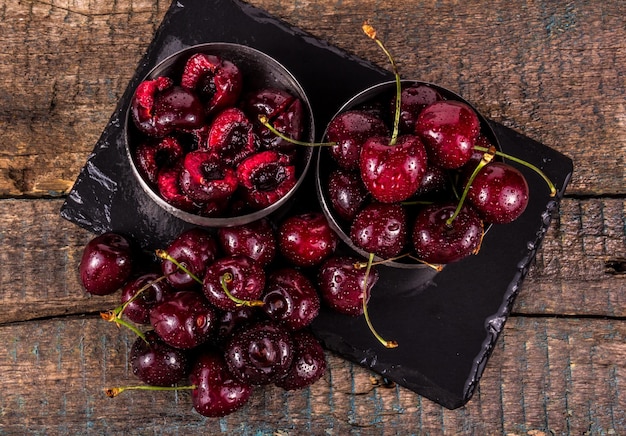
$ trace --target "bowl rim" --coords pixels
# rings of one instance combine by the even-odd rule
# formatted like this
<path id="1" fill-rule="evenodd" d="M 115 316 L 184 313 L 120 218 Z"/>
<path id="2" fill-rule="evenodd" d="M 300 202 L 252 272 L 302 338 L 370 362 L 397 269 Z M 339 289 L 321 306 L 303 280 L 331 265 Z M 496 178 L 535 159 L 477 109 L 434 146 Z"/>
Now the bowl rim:
<path id="1" fill-rule="evenodd" d="M 131 104 L 129 103 L 124 111 L 123 126 L 125 148 L 126 156 L 134 176 L 146 194 L 159 206 L 172 215 L 186 222 L 197 226 L 210 228 L 229 227 L 247 224 L 268 216 L 277 211 L 293 197 L 303 182 L 310 168 L 313 157 L 313 150 L 309 147 L 304 147 L 301 170 L 294 186 L 282 197 L 270 206 L 241 215 L 226 217 L 207 217 L 182 210 L 165 201 L 143 177 L 136 166 L 132 150 L 130 129 L 131 119 Z M 225 42 L 210 42 L 188 46 L 169 55 L 160 61 L 138 82 L 137 86 L 144 81 L 156 77 L 157 72 L 175 67 L 177 62 L 196 53 L 204 53 L 218 55 L 220 51 L 228 50 L 243 53 L 247 59 L 253 59 L 255 63 L 263 61 L 272 66 L 272 71 L 278 71 L 286 80 L 288 84 L 287 91 L 295 92 L 302 102 L 308 123 L 305 124 L 309 142 L 314 142 L 315 134 L 315 126 L 313 110 L 305 90 L 290 70 L 277 60 L 269 55 L 257 49 L 241 44 Z M 132 94 L 136 92 L 136 87 Z"/>
<path id="2" fill-rule="evenodd" d="M 349 236 L 343 229 L 341 225 L 331 211 L 331 206 L 325 193 L 320 174 L 324 150 L 322 146 L 317 152 L 315 174 L 317 195 L 324 214 L 331 227 L 343 242 L 358 255 L 368 259 L 369 253 L 354 244 Z M 475 111 L 481 123 L 481 132 L 486 129 L 489 137 L 496 149 L 501 150 L 498 138 L 487 119 L 478 111 L 474 105 L 456 92 L 437 84 L 415 79 L 400 79 L 401 86 L 420 84 L 425 85 L 444 92 L 444 97 L 449 100 L 456 100 L 465 103 Z M 331 119 L 359 104 L 370 100 L 385 92 L 390 91 L 398 85 L 394 79 L 389 81 L 380 82 L 360 91 L 343 104 L 336 112 Z M 432 269 L 431 265 L 415 261 L 411 263 L 406 263 L 384 259 L 378 256 L 374 256 L 374 261 L 389 267 L 401 269 Z M 490 223 L 484 227 L 483 238 L 491 227 Z M 327 138 L 328 124 L 323 132 L 323 138 Z"/>

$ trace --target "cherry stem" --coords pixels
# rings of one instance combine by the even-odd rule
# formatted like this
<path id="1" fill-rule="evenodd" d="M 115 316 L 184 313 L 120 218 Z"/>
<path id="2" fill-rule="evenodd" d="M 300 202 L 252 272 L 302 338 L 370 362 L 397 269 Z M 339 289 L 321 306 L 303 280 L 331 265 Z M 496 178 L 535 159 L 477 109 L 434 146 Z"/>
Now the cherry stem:
<path id="1" fill-rule="evenodd" d="M 101 318 L 107 321 L 117 323 L 115 324 L 121 325 L 131 330 L 147 344 L 149 344 L 143 332 L 133 324 L 119 317 L 115 310 L 111 311 L 105 312 L 100 313 Z"/>
<path id="2" fill-rule="evenodd" d="M 444 266 L 445 265 L 429 263 L 423 260 L 409 254 L 408 257 L 431 268 L 439 272 L 443 271 Z"/>
<path id="3" fill-rule="evenodd" d="M 505 158 L 522 165 L 536 172 L 540 176 L 542 177 L 547 184 L 550 190 L 550 197 L 554 197 L 557 192 L 556 188 L 552 182 L 547 176 L 544 172 L 534 165 L 530 163 L 511 155 L 498 151 L 494 152 L 498 156 Z M 474 146 L 475 150 L 484 152 L 489 150 L 488 148 L 479 146 Z"/>
<path id="4" fill-rule="evenodd" d="M 396 87 L 396 92 L 395 111 L 393 131 L 389 145 L 393 146 L 396 144 L 399 133 L 400 112 L 401 102 L 401 80 L 397 66 L 391 54 L 386 48 L 382 42 L 377 36 L 376 29 L 366 21 L 362 26 L 363 32 L 381 48 L 389 60 L 395 77 Z"/>
<path id="5" fill-rule="evenodd" d="M 166 276 L 161 276 L 156 279 L 148 283 L 141 288 L 128 300 L 120 306 L 116 308 L 114 311 L 119 319 L 129 304 L 135 300 L 145 291 L 154 285 L 158 283 L 166 278 Z"/>
<path id="6" fill-rule="evenodd" d="M 220 277 L 220 283 L 222 288 L 229 299 L 236 303 L 236 305 L 240 307 L 243 306 L 253 307 L 256 306 L 263 306 L 265 302 L 258 300 L 251 300 L 253 301 L 239 299 L 239 298 L 234 296 L 227 288 L 227 284 L 233 282 L 233 277 L 231 273 L 227 273 Z"/>
<path id="7" fill-rule="evenodd" d="M 135 390 L 158 391 L 166 391 L 189 390 L 197 389 L 197 385 L 183 386 L 164 386 L 142 385 L 134 385 L 132 386 L 126 386 L 110 388 L 107 388 L 104 390 L 107 397 L 112 398 L 116 397 L 123 392 L 127 390 Z"/>
<path id="8" fill-rule="evenodd" d="M 161 259 L 169 261 L 173 263 L 181 270 L 185 273 L 189 275 L 192 279 L 201 285 L 203 284 L 203 281 L 196 276 L 196 275 L 191 272 L 183 265 L 175 259 L 168 253 L 164 250 L 160 249 L 157 249 L 156 252 L 157 257 L 161 258 Z"/>
<path id="9" fill-rule="evenodd" d="M 317 143 L 311 143 L 297 140 L 289 137 L 280 132 L 271 124 L 266 116 L 262 114 L 258 116 L 259 122 L 267 128 L 273 133 L 277 136 L 291 143 L 296 145 L 307 146 L 334 146 L 339 145 L 335 142 Z"/>
<path id="10" fill-rule="evenodd" d="M 387 340 L 382 337 L 375 329 L 369 317 L 369 314 L 367 309 L 368 291 L 367 283 L 373 262 L 374 254 L 370 253 L 365 273 L 362 302 L 363 307 L 363 311 L 366 322 L 370 330 L 379 342 L 387 348 L 394 348 L 398 347 L 398 343 L 393 340 Z"/>
<path id="11" fill-rule="evenodd" d="M 491 147 L 483 151 L 487 151 L 483 155 L 480 161 L 470 176 L 455 210 L 453 214 L 446 222 L 446 226 L 451 226 L 453 221 L 457 217 L 461 210 L 472 183 L 481 169 L 490 162 L 493 158 L 495 154 L 495 147 Z"/>

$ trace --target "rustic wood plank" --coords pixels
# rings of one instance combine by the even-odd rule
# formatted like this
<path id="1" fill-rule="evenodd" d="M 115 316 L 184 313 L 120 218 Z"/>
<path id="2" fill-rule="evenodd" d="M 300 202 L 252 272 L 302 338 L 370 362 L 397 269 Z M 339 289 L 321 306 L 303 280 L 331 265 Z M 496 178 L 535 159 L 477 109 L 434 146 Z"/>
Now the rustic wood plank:
<path id="1" fill-rule="evenodd" d="M 623 23 L 626 7 L 622 2 L 589 2 L 584 5 L 495 1 L 487 9 L 474 2 L 429 2 L 413 5 L 394 0 L 379 4 L 373 1 L 311 2 L 256 0 L 249 2 L 338 46 L 384 66 L 387 62 L 378 48 L 360 34 L 360 23 L 367 18 L 377 26 L 405 76 L 435 82 L 460 92 L 487 115 L 573 157 L 576 167 L 569 194 L 614 194 L 624 192 L 625 82 L 618 66 L 626 64 L 626 55 L 620 43 L 626 39 Z M 0 129 L 0 196 L 57 196 L 66 194 L 101 132 L 168 7 L 167 0 L 113 3 L 101 1 L 47 2 L 33 0 L 22 2 L 0 1 L 2 48 L 0 52 Z"/>
<path id="2" fill-rule="evenodd" d="M 40 433 L 55 434 L 113 434 L 130 431 L 134 434 L 187 434 L 204 430 L 234 434 L 384 434 L 583 434 L 620 434 L 626 431 L 626 398 L 621 394 L 625 388 L 626 328 L 623 322 L 598 319 L 592 321 L 571 319 L 515 317 L 510 319 L 486 369 L 478 390 L 467 405 L 457 410 L 448 410 L 401 387 L 383 385 L 381 379 L 368 371 L 334 356 L 328 356 L 329 370 L 324 378 L 309 389 L 290 393 L 271 387 L 257 389 L 245 409 L 221 419 L 205 419 L 192 410 L 189 393 L 127 392 L 114 399 L 105 398 L 103 387 L 136 382 L 128 366 L 127 354 L 133 338 L 127 331 L 119 331 L 96 316 L 59 318 L 0 326 L 0 346 L 7 351 L 0 355 L 0 414 L 0 432 L 8 434 Z"/>

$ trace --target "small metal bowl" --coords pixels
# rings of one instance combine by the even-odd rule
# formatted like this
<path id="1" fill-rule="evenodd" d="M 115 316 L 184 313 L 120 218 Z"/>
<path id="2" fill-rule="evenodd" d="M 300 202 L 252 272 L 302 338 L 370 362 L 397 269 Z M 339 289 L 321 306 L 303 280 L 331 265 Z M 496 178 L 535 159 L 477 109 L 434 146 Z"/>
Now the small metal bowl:
<path id="1" fill-rule="evenodd" d="M 345 244 L 352 250 L 365 258 L 369 256 L 367 252 L 354 244 L 351 239 L 349 224 L 339 217 L 334 211 L 326 188 L 328 177 L 337 166 L 325 147 L 319 147 L 317 158 L 316 175 L 316 190 L 323 212 L 331 226 Z M 343 105 L 337 112 L 335 116 L 343 112 L 361 107 L 369 108 L 376 107 L 376 103 L 389 102 L 396 92 L 396 81 L 390 81 L 377 84 L 360 92 Z M 481 132 L 499 151 L 500 147 L 497 137 L 488 122 L 473 105 L 454 92 L 431 83 L 414 80 L 401 80 L 402 87 L 414 85 L 425 85 L 437 90 L 445 100 L 454 100 L 463 102 L 469 105 L 477 114 L 481 124 Z M 417 269 L 434 272 L 432 267 L 409 258 L 392 261 L 385 260 L 384 265 L 394 268 Z M 385 259 L 375 258 L 377 262 Z M 485 233 L 486 233 L 490 226 L 486 226 Z M 409 214 L 409 222 L 413 218 Z M 324 134 L 324 138 L 326 138 L 327 129 Z"/>
<path id="2" fill-rule="evenodd" d="M 217 55 L 236 64 L 243 74 L 243 95 L 251 91 L 266 88 L 277 88 L 288 92 L 300 99 L 303 107 L 303 141 L 313 142 L 315 137 L 313 114 L 310 103 L 302 87 L 291 73 L 280 63 L 266 54 L 250 47 L 232 43 L 207 43 L 189 47 L 173 54 L 162 61 L 149 72 L 143 80 L 153 79 L 160 76 L 167 76 L 176 80 L 180 79 L 187 59 L 195 53 Z M 296 162 L 296 184 L 286 195 L 268 207 L 237 216 L 207 217 L 185 211 L 171 205 L 162 198 L 152 185 L 143 178 L 136 164 L 133 152 L 142 135 L 135 126 L 131 116 L 130 104 L 125 115 L 124 125 L 127 155 L 133 173 L 143 189 L 153 201 L 170 214 L 190 224 L 205 227 L 226 227 L 247 224 L 272 214 L 286 207 L 302 183 L 311 164 L 313 153 L 312 147 L 298 147 Z"/>

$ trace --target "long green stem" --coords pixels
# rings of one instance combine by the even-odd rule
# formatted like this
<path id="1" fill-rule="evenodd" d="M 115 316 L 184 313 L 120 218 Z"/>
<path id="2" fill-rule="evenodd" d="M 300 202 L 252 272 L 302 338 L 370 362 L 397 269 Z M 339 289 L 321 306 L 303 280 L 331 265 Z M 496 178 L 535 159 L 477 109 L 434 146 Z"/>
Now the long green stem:
<path id="1" fill-rule="evenodd" d="M 483 156 L 481 160 L 476 167 L 472 173 L 465 186 L 464 190 L 458 203 L 455 211 L 453 214 L 446 222 L 447 226 L 451 226 L 453 221 L 454 221 L 460 212 L 473 181 L 481 169 L 493 159 L 495 149 L 487 149 L 487 152 Z"/>
<path id="2" fill-rule="evenodd" d="M 107 321 L 111 322 L 115 322 L 116 324 L 124 326 L 132 331 L 145 342 L 148 343 L 144 333 L 138 328 L 133 324 L 127 321 L 122 318 L 118 317 L 114 310 L 107 312 L 101 312 L 100 314 L 101 318 Z"/>
<path id="3" fill-rule="evenodd" d="M 132 385 L 130 386 L 126 386 L 110 388 L 107 388 L 104 390 L 106 395 L 110 398 L 116 397 L 118 395 L 127 390 L 135 390 L 158 391 L 166 391 L 189 390 L 197 389 L 197 385 L 181 386 L 165 386 L 143 385 Z"/>
<path id="4" fill-rule="evenodd" d="M 123 313 L 129 304 L 138 298 L 141 294 L 154 285 L 158 283 L 166 278 L 166 276 L 161 276 L 156 279 L 148 283 L 141 288 L 128 300 L 120 306 L 114 310 L 114 311 L 118 317 L 121 317 Z"/>
<path id="5" fill-rule="evenodd" d="M 227 284 L 233 281 L 232 274 L 227 273 L 220 277 L 220 283 L 223 290 L 230 300 L 236 303 L 237 306 L 247 306 L 251 307 L 258 306 L 263 306 L 265 302 L 258 300 L 243 300 L 236 297 L 228 290 Z"/>
<path id="6" fill-rule="evenodd" d="M 374 254 L 370 252 L 369 256 L 368 263 L 366 268 L 363 289 L 363 295 L 362 299 L 363 311 L 366 322 L 373 335 L 375 336 L 377 340 L 387 348 L 395 348 L 399 345 L 395 340 L 387 340 L 382 337 L 375 329 L 370 319 L 367 307 L 367 303 L 369 295 L 368 288 L 368 280 L 374 258 Z"/>
<path id="7" fill-rule="evenodd" d="M 338 144 L 336 142 L 316 143 L 312 143 L 298 140 L 291 138 L 285 135 L 279 131 L 269 122 L 268 118 L 264 115 L 259 115 L 258 118 L 261 123 L 273 133 L 277 136 L 286 141 L 295 145 L 306 146 L 334 146 Z"/>
<path id="8" fill-rule="evenodd" d="M 190 271 L 183 265 L 175 259 L 164 250 L 160 249 L 157 249 L 156 252 L 157 257 L 161 258 L 161 259 L 169 261 L 175 264 L 177 267 L 179 269 L 190 276 L 192 279 L 201 285 L 203 284 L 203 281 Z"/>
<path id="9" fill-rule="evenodd" d="M 511 155 L 498 151 L 495 152 L 496 155 L 510 160 L 526 167 L 534 171 L 541 177 L 542 177 L 547 184 L 550 190 L 550 196 L 553 197 L 555 196 L 557 192 L 556 188 L 551 180 L 547 176 L 544 172 L 534 165 L 530 163 Z M 474 146 L 475 150 L 484 152 L 489 150 L 488 148 L 480 146 Z"/>

